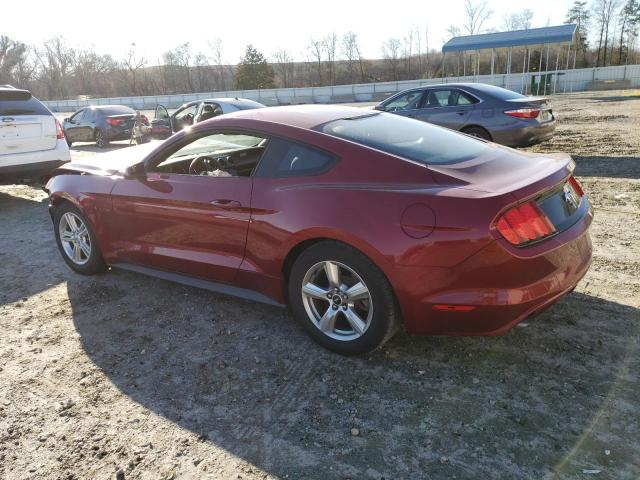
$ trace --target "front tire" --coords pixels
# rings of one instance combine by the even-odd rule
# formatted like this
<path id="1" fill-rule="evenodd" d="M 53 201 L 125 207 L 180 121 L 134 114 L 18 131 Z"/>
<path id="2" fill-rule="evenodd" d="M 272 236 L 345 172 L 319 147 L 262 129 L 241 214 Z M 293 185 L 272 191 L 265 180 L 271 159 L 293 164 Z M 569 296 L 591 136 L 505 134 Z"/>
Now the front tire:
<path id="1" fill-rule="evenodd" d="M 58 247 L 66 263 L 76 272 L 86 275 L 90 275 L 103 272 L 108 268 L 99 249 L 96 238 L 84 214 L 72 204 L 65 202 L 55 209 L 54 218 L 54 230 Z"/>
<path id="2" fill-rule="evenodd" d="M 323 241 L 313 245 L 301 253 L 291 268 L 288 290 L 290 304 L 295 318 L 300 321 L 311 337 L 325 348 L 344 355 L 352 355 L 366 353 L 378 348 L 394 335 L 399 324 L 399 311 L 390 285 L 384 274 L 364 255 L 356 249 L 335 241 Z"/>

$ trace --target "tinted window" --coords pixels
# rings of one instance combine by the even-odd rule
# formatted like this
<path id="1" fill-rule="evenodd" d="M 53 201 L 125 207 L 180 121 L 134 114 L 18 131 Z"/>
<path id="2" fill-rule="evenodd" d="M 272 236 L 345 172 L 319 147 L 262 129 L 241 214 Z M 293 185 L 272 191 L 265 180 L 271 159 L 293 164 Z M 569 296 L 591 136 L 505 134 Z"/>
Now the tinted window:
<path id="1" fill-rule="evenodd" d="M 454 106 L 468 105 L 477 103 L 477 100 L 473 97 L 457 89 L 439 89 L 437 90 L 428 90 L 424 106 L 426 108 Z"/>
<path id="2" fill-rule="evenodd" d="M 484 85 L 479 86 L 474 86 L 479 92 L 485 93 L 495 98 L 502 100 L 508 100 L 520 98 L 525 98 L 525 96 L 520 94 L 503 88 L 490 85 Z"/>
<path id="3" fill-rule="evenodd" d="M 105 107 L 98 110 L 106 116 L 116 115 L 131 114 L 135 114 L 134 110 L 128 107 L 124 106 L 114 106 L 110 107 Z"/>
<path id="4" fill-rule="evenodd" d="M 51 112 L 39 101 L 34 97 L 32 97 L 27 100 L 12 100 L 8 99 L 4 100 L 0 97 L 0 116 L 13 115 L 51 115 Z"/>
<path id="5" fill-rule="evenodd" d="M 321 125 L 315 129 L 325 133 L 348 140 L 389 153 L 426 164 L 433 164 L 452 163 L 471 159 L 485 152 L 489 147 L 484 143 L 453 131 L 412 119 L 392 114 L 380 113 L 348 119 L 337 120 Z"/>
<path id="6" fill-rule="evenodd" d="M 331 166 L 335 159 L 331 155 L 310 147 L 281 139 L 274 138 L 270 140 L 267 150 L 264 155 L 255 176 L 264 177 L 298 176 L 318 174 Z"/>

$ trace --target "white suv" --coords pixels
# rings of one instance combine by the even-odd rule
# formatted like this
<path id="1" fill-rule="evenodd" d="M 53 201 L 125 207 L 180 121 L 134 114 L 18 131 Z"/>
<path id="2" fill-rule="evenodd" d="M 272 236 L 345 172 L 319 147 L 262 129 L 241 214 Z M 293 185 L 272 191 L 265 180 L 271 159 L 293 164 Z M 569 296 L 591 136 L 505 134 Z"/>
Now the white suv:
<path id="1" fill-rule="evenodd" d="M 8 85 L 0 85 L 0 183 L 5 183 L 17 180 L 30 179 L 39 180 L 55 168 L 70 160 L 70 153 L 61 125 L 51 112 L 28 91 L 14 88 Z"/>

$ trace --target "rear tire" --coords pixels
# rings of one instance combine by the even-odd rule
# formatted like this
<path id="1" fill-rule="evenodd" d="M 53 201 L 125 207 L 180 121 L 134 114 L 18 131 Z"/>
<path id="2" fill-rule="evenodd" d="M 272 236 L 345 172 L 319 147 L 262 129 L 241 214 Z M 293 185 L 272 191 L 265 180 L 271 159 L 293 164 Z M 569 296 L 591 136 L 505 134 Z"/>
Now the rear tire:
<path id="1" fill-rule="evenodd" d="M 481 127 L 469 127 L 462 130 L 462 132 L 474 137 L 482 139 L 488 141 L 492 141 L 492 138 L 488 131 Z"/>
<path id="2" fill-rule="evenodd" d="M 105 135 L 103 131 L 97 128 L 94 134 L 94 139 L 97 147 L 102 149 L 108 147 L 108 142 Z"/>
<path id="3" fill-rule="evenodd" d="M 313 245 L 299 255 L 290 271 L 288 288 L 289 300 L 294 317 L 301 323 L 311 337 L 322 346 L 339 354 L 350 355 L 367 353 L 381 346 L 396 333 L 399 323 L 399 310 L 390 284 L 379 268 L 361 252 L 347 245 L 333 241 L 323 241 Z"/>
<path id="4" fill-rule="evenodd" d="M 100 251 L 96 238 L 84 214 L 76 207 L 70 203 L 65 202 L 56 208 L 54 215 L 54 232 L 57 244 L 64 260 L 74 271 L 86 275 L 90 275 L 103 272 L 108 269 Z"/>

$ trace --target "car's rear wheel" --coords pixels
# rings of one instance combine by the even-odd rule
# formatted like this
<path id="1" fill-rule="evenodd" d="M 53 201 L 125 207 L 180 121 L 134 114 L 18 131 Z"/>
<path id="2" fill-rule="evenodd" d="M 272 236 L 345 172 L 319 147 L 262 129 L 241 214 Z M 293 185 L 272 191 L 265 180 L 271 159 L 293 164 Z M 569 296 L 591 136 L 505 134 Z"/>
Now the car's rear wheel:
<path id="1" fill-rule="evenodd" d="M 107 267 L 98 246 L 95 235 L 85 217 L 79 209 L 66 201 L 56 209 L 54 215 L 54 229 L 58 246 L 65 262 L 74 270 L 79 273 L 89 275 L 105 271 Z"/>
<path id="2" fill-rule="evenodd" d="M 481 127 L 469 127 L 462 130 L 465 133 L 471 136 L 485 140 L 490 141 L 492 141 L 492 138 L 488 131 Z"/>
<path id="3" fill-rule="evenodd" d="M 312 338 L 325 347 L 338 353 L 347 355 L 366 353 L 380 346 L 394 335 L 399 323 L 399 311 L 390 284 L 382 272 L 362 253 L 342 243 L 331 241 L 324 241 L 313 245 L 299 255 L 292 267 L 289 278 L 289 299 L 294 316 L 301 322 Z"/>
<path id="4" fill-rule="evenodd" d="M 96 145 L 99 148 L 105 148 L 108 146 L 108 142 L 103 131 L 99 129 L 98 128 L 95 132 L 94 137 Z"/>

